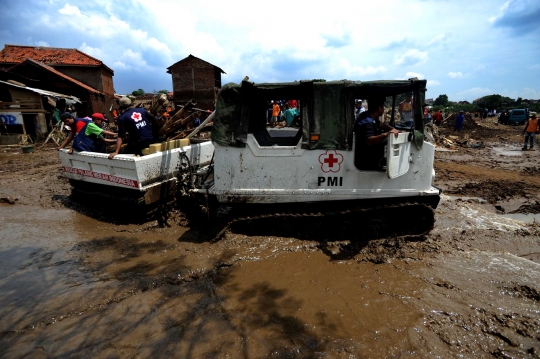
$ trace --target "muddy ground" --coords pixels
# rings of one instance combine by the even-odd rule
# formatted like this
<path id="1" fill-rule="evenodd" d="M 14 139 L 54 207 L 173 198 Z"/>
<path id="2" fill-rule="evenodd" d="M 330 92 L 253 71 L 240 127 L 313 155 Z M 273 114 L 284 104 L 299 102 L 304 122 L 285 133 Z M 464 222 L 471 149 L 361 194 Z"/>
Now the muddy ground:
<path id="1" fill-rule="evenodd" d="M 378 358 L 387 357 L 540 358 L 540 228 L 533 219 L 540 211 L 540 165 L 537 151 L 521 152 L 521 127 L 498 126 L 490 119 L 480 125 L 468 122 L 463 132 L 454 134 L 449 126 L 440 129 L 439 136 L 453 136 L 452 145 L 436 153 L 436 185 L 446 193 L 435 213 L 436 224 L 428 234 L 398 236 L 372 230 L 369 236 L 348 221 L 321 218 L 288 220 L 286 226 L 274 221 L 237 225 L 216 241 L 204 238 L 204 228 L 191 226 L 179 212 L 172 213 L 167 223 L 122 224 L 108 217 L 105 210 L 90 209 L 71 200 L 69 182 L 63 177 L 56 152 L 53 147 L 38 147 L 35 154 L 22 154 L 15 148 L 0 149 L 0 219 L 0 357 L 7 358 L 260 358 Z M 304 235 L 316 226 L 339 229 L 340 236 Z"/>

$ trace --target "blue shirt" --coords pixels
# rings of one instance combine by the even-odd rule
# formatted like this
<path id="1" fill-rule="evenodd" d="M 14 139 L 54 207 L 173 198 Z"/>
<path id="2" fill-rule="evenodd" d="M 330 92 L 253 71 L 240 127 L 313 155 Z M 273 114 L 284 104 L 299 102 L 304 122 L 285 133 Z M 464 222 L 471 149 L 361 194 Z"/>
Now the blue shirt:
<path id="1" fill-rule="evenodd" d="M 118 133 L 118 137 L 125 138 L 126 132 L 130 134 L 130 138 L 134 141 L 137 142 L 141 141 L 150 142 L 154 139 L 150 120 L 152 119 L 144 108 L 130 108 L 120 116 L 118 120 L 119 126 Z"/>

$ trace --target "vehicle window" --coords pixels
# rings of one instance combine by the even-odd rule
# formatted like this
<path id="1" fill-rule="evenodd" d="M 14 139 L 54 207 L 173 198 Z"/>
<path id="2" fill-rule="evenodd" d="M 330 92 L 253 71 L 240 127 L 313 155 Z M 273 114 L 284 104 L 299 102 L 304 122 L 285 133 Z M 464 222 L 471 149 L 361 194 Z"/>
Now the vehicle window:
<path id="1" fill-rule="evenodd" d="M 297 145 L 302 134 L 301 128 L 302 124 L 301 115 L 301 104 L 299 100 L 295 99 L 272 99 L 266 101 L 266 108 L 261 111 L 258 108 L 256 117 L 257 121 L 264 120 L 265 124 L 265 128 L 253 133 L 260 146 L 293 146 Z"/>

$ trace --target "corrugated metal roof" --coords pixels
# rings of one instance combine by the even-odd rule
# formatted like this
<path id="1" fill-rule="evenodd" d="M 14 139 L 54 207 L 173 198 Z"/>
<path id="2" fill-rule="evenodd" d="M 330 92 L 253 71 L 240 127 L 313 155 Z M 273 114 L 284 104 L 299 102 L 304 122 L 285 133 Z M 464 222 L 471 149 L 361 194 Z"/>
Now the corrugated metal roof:
<path id="1" fill-rule="evenodd" d="M 77 49 L 69 48 L 38 47 L 34 46 L 8 45 L 6 44 L 0 52 L 0 63 L 16 64 L 22 62 L 27 58 L 44 63 L 51 66 L 60 65 L 91 66 L 103 66 L 114 74 L 114 71 L 108 67 L 101 61 Z"/>
<path id="2" fill-rule="evenodd" d="M 81 103 L 80 99 L 74 96 L 62 94 L 50 91 L 34 88 L 29 87 L 25 86 L 21 86 L 0 80 L 0 83 L 15 87 L 22 89 L 27 90 L 46 96 L 53 97 L 57 99 L 62 98 L 74 101 L 78 103 Z"/>

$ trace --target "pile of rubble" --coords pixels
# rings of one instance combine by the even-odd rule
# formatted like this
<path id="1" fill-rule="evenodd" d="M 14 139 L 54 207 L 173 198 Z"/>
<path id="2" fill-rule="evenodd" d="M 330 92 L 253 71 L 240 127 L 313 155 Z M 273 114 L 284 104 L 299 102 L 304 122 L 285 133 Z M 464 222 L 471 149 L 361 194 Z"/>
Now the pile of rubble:
<path id="1" fill-rule="evenodd" d="M 458 132 L 454 130 L 455 123 L 457 115 L 452 113 L 448 117 L 444 118 L 440 126 L 430 123 L 425 125 L 425 131 L 426 141 L 432 143 L 437 147 L 441 147 L 450 150 L 456 150 L 460 147 L 483 148 L 484 146 L 483 142 L 473 139 L 471 135 L 474 135 L 479 126 L 470 114 L 466 114 L 462 130 Z M 452 135 L 448 133 L 452 131 Z"/>
<path id="2" fill-rule="evenodd" d="M 196 108 L 196 103 L 193 99 L 183 106 L 178 106 L 178 109 L 174 108 L 174 104 L 169 102 L 165 93 L 152 99 L 152 101 L 139 104 L 139 106 L 144 108 L 156 117 L 156 127 L 159 137 L 166 141 L 186 138 L 198 133 L 198 138 L 205 138 L 209 136 L 207 130 L 213 125 L 209 121 L 205 121 L 210 115 L 209 111 Z M 196 129 L 198 123 L 204 124 L 200 128 Z M 203 131 L 201 134 L 199 131 Z"/>

